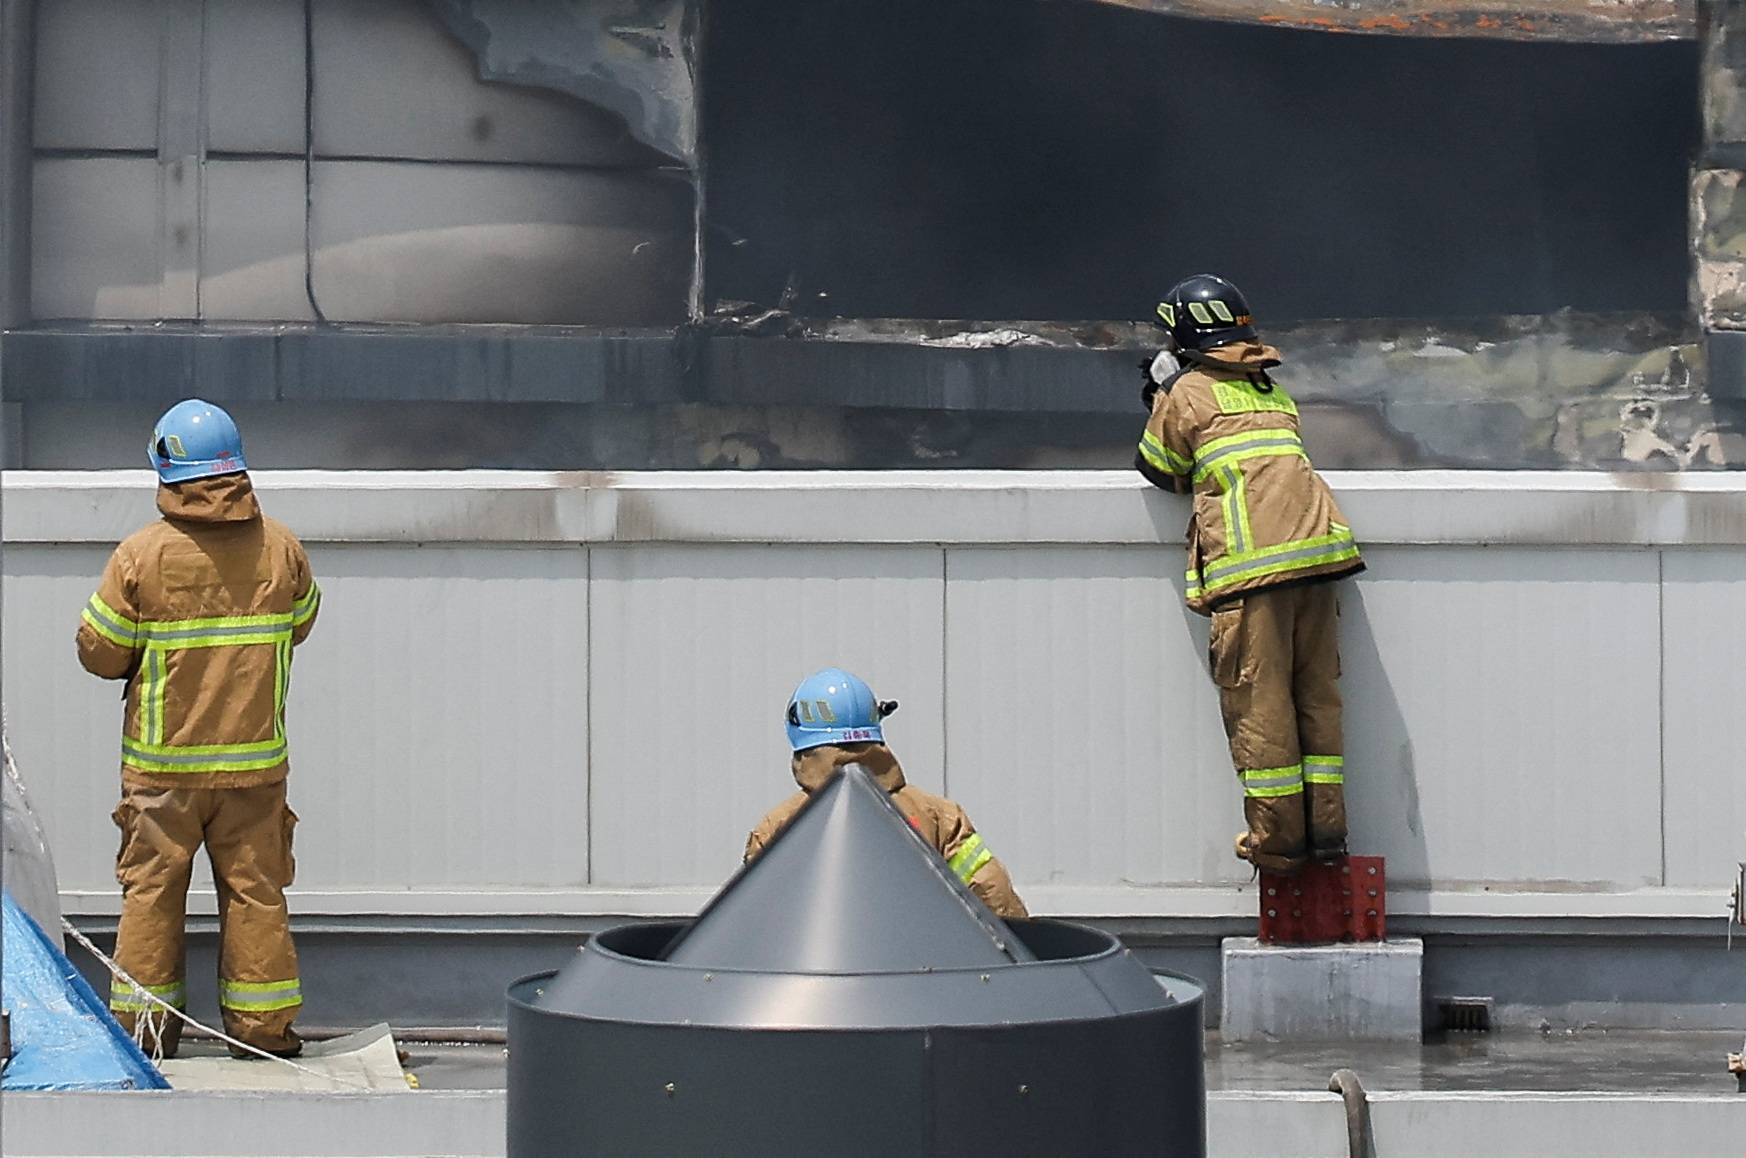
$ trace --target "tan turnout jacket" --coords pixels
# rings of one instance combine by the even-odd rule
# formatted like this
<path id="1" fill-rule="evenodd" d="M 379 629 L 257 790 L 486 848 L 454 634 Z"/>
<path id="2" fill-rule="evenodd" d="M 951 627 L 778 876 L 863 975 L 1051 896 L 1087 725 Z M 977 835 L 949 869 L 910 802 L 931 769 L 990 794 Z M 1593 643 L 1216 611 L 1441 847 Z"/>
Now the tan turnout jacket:
<path id="1" fill-rule="evenodd" d="M 992 855 L 962 808 L 953 802 L 908 785 L 896 757 L 884 744 L 855 744 L 844 746 L 823 746 L 794 753 L 791 770 L 801 789 L 766 815 L 749 836 L 744 859 L 749 862 L 761 852 L 804 806 L 811 792 L 822 786 L 836 768 L 853 763 L 862 764 L 905 814 L 914 828 L 945 857 L 955 872 L 994 913 L 1003 918 L 1023 918 L 1029 915 L 1004 866 Z"/>
<path id="2" fill-rule="evenodd" d="M 302 545 L 286 527 L 262 515 L 246 472 L 160 486 L 157 503 L 164 517 L 119 544 L 82 616 L 76 639 L 80 663 L 96 676 L 127 681 L 122 747 L 123 783 L 142 787 L 241 788 L 282 781 L 288 771 L 284 713 L 293 646 L 310 634 L 321 598 Z"/>
<path id="3" fill-rule="evenodd" d="M 1193 494 L 1193 512 L 1189 527 L 1186 596 L 1189 607 L 1203 614 L 1246 593 L 1296 583 L 1331 580 L 1358 573 L 1364 566 L 1354 538 L 1328 487 L 1311 465 L 1301 443 L 1297 407 L 1282 386 L 1272 383 L 1265 371 L 1280 364 L 1278 350 L 1258 342 L 1240 342 L 1206 351 L 1154 395 L 1152 409 L 1136 458 L 1136 469 L 1155 486 Z"/>

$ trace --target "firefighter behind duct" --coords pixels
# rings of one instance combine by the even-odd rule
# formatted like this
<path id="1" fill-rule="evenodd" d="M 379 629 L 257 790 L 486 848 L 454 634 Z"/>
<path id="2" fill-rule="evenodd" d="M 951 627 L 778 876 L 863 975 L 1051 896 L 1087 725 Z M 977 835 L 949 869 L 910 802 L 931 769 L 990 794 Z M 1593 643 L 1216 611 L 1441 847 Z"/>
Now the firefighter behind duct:
<path id="1" fill-rule="evenodd" d="M 839 668 L 824 668 L 803 680 L 791 697 L 784 717 L 792 752 L 791 771 L 801 790 L 770 811 L 749 835 L 744 860 L 753 861 L 840 766 L 860 763 L 903 813 L 913 828 L 945 858 L 953 872 L 1001 919 L 1017 919 L 1029 916 L 1004 865 L 995 857 L 962 808 L 953 801 L 923 791 L 907 783 L 902 769 L 883 737 L 883 720 L 898 708 L 896 701 L 877 701 L 866 682 Z"/>
<path id="2" fill-rule="evenodd" d="M 1249 306 L 1235 286 L 1216 275 L 1196 275 L 1175 286 L 1158 306 L 1155 322 L 1166 332 L 1166 348 L 1144 364 L 1143 402 L 1150 413 L 1134 465 L 1156 487 L 1193 496 L 1187 536 L 1186 602 L 1192 610 L 1211 617 L 1209 661 L 1234 764 L 1242 784 L 1247 829 L 1236 838 L 1237 856 L 1269 871 L 1295 872 L 1311 857 L 1330 861 L 1345 855 L 1347 838 L 1335 582 L 1364 569 L 1358 546 L 1328 487 L 1310 464 L 1301 442 L 1297 406 L 1268 372 L 1281 363 L 1279 351 L 1259 341 Z"/>
<path id="3" fill-rule="evenodd" d="M 321 597 L 303 548 L 287 528 L 262 514 L 247 473 L 237 427 L 220 407 L 190 399 L 165 412 L 153 433 L 149 455 L 160 480 L 156 502 L 163 518 L 122 541 L 110 559 L 77 628 L 77 651 L 83 667 L 99 677 L 126 681 L 121 757 L 122 798 L 113 818 L 121 832 L 116 871 L 123 897 L 116 949 L 118 964 L 157 998 L 178 1009 L 185 1005 L 184 914 L 194 857 L 204 842 L 217 886 L 220 924 L 219 999 L 226 1033 L 250 1046 L 285 1057 L 300 1052 L 300 1040 L 291 1027 L 302 999 L 284 892 L 291 882 L 294 815 L 286 804 L 287 751 L 284 713 L 293 650 L 311 632 Z M 174 1057 L 182 1025 L 118 978 L 112 983 L 111 1010 L 131 1033 L 142 1016 L 144 1043 Z"/>

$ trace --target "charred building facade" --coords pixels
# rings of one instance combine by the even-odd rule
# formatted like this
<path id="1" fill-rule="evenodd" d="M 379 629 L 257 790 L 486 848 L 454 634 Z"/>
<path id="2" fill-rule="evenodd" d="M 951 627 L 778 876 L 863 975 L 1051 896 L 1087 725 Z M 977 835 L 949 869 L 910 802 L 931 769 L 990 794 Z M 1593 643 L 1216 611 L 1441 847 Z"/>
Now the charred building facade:
<path id="1" fill-rule="evenodd" d="M 1295 0 L 986 0 L 728 4 L 713 0 L 274 0 L 4 0 L 0 160 L 0 424 L 8 467 L 135 466 L 138 432 L 166 401 L 196 393 L 229 406 L 251 431 L 251 463 L 284 467 L 1125 467 L 1132 453 L 1138 373 L 1155 296 L 1180 275 L 1214 268 L 1244 286 L 1287 364 L 1317 463 L 1345 467 L 1728 467 L 1746 463 L 1746 198 L 1746 21 L 1737 6 L 1672 0 L 1386 0 L 1357 10 Z"/>

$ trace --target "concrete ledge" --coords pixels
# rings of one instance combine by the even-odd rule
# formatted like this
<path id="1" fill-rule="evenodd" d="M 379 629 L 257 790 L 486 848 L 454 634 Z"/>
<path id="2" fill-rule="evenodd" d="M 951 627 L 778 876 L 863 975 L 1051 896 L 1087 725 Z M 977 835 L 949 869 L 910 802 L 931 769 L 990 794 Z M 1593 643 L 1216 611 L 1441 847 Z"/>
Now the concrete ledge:
<path id="1" fill-rule="evenodd" d="M 1652 1155 L 1678 1155 L 1682 1158 L 1735 1158 L 1746 1135 L 1746 1096 L 1513 1092 L 1477 1090 L 1458 1092 L 1372 1093 L 1369 1104 L 1375 1154 L 1433 1158 L 1636 1158 Z M 1208 1103 L 1208 1158 L 1319 1158 L 1347 1152 L 1343 1105 L 1336 1094 L 1270 1092 L 1214 1092 Z"/>
<path id="2" fill-rule="evenodd" d="M 446 1158 L 494 1158 L 504 1153 L 505 1094 L 501 1091 L 435 1091 L 422 1093 L 367 1095 L 144 1093 L 110 1094 L 6 1094 L 4 1101 L 6 1154 L 39 1158 L 206 1155 L 392 1158 L 421 1154 Z M 1638 1158 L 1675 1153 L 1682 1158 L 1736 1158 L 1746 1130 L 1746 1097 L 1733 1096 L 1470 1091 L 1372 1094 L 1371 1114 L 1376 1154 L 1434 1158 Z M 1214 1092 L 1208 1099 L 1208 1158 L 1322 1158 L 1347 1152 L 1344 1113 L 1339 1097 L 1318 1091 Z"/>
<path id="3" fill-rule="evenodd" d="M 505 1098 L 502 1091 L 443 1091 L 373 1094 L 152 1092 L 128 1093 L 7 1093 L 4 1098 L 5 1152 L 9 1155 L 60 1158 L 64 1156 L 136 1156 L 142 1158 L 233 1155 L 249 1158 L 296 1155 L 300 1158 L 417 1158 L 472 1158 L 505 1153 Z"/>
<path id="4" fill-rule="evenodd" d="M 309 542 L 463 542 L 544 545 L 677 542 L 709 543 L 1001 545 L 1044 544 L 1180 545 L 1188 501 L 1159 492 L 1129 471 L 775 471 L 762 472 L 262 471 L 254 476 L 273 513 Z M 1439 470 L 1413 472 L 1325 471 L 1363 543 L 1371 545 L 1696 546 L 1746 544 L 1746 479 L 1737 473 L 1468 472 Z M 155 516 L 152 472 L 124 471 L 10 471 L 3 474 L 6 543 L 113 543 Z"/>
<path id="5" fill-rule="evenodd" d="M 1418 1042 L 1422 1033 L 1423 942 L 1415 937 L 1375 943 L 1302 946 L 1263 944 L 1254 937 L 1224 939 L 1221 949 L 1223 1007 L 1220 1030 L 1226 1041 L 1317 1041 Z"/>
<path id="6" fill-rule="evenodd" d="M 1689 931 L 1721 936 L 1728 897 L 1727 889 L 1653 888 L 1612 892 L 1504 891 L 1500 889 L 1426 890 L 1394 887 L 1389 890 L 1390 923 L 1408 922 L 1414 928 L 1469 928 L 1474 921 L 1508 922 L 1514 928 L 1528 922 L 1540 932 L 1566 928 L 1587 933 L 1643 931 L 1697 923 Z M 296 888 L 289 892 L 292 910 L 299 920 L 324 917 L 575 917 L 680 918 L 696 914 L 720 886 L 458 890 L 425 888 L 384 891 Z M 1256 886 L 1246 883 L 1233 885 L 1061 886 L 1018 880 L 1030 909 L 1041 915 L 1084 920 L 1122 919 L 1236 922 L 1252 929 L 1256 912 Z M 60 895 L 63 912 L 73 917 L 112 917 L 120 915 L 119 889 L 66 889 Z M 211 888 L 194 888 L 188 893 L 190 915 L 215 915 L 217 897 Z"/>

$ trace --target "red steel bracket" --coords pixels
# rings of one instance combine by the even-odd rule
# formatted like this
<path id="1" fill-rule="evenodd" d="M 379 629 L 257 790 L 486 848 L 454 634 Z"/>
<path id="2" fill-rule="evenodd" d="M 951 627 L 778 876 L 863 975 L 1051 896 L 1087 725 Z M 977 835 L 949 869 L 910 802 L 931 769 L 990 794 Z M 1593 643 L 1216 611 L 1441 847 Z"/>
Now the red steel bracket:
<path id="1" fill-rule="evenodd" d="M 1297 874 L 1287 875 L 1264 871 L 1260 875 L 1260 905 L 1259 940 L 1272 944 L 1305 944 L 1382 941 L 1386 936 L 1386 874 L 1384 857 L 1349 856 L 1329 863 L 1311 862 Z"/>

